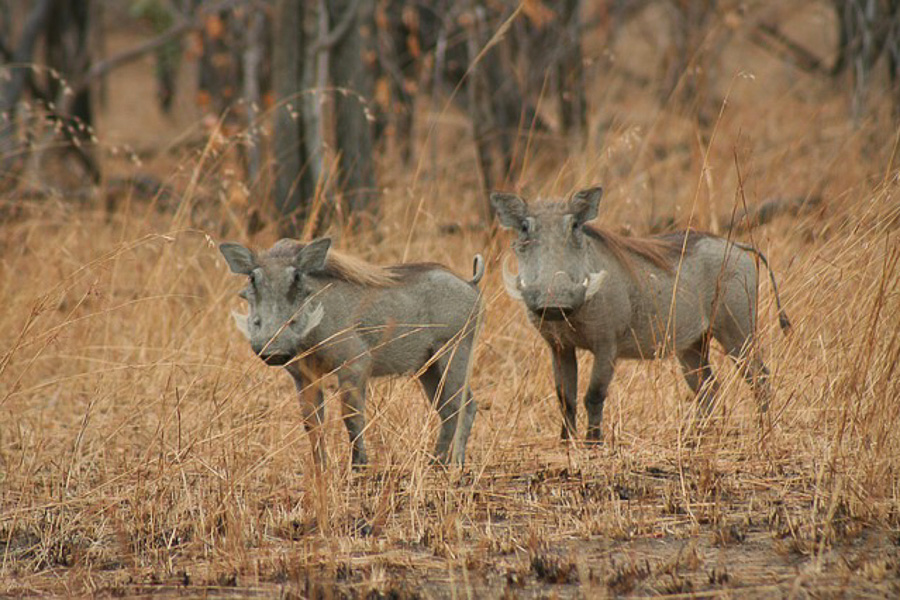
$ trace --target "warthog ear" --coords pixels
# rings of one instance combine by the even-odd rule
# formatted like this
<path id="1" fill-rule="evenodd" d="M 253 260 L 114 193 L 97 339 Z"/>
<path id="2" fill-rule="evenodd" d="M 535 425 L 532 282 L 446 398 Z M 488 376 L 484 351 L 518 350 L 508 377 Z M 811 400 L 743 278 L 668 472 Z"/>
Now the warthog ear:
<path id="1" fill-rule="evenodd" d="M 307 272 L 314 272 L 323 270 L 325 267 L 327 254 L 332 243 L 330 238 L 319 238 L 309 243 L 301 249 L 295 261 L 295 265 L 300 271 Z"/>
<path id="2" fill-rule="evenodd" d="M 598 211 L 598 206 L 603 193 L 603 188 L 598 186 L 579 191 L 573 195 L 569 202 L 569 210 L 579 224 L 583 224 L 597 217 Z"/>
<path id="3" fill-rule="evenodd" d="M 515 194 L 507 193 L 495 192 L 490 194 L 490 201 L 499 219 L 501 225 L 505 228 L 519 229 L 523 220 L 527 217 L 527 204 L 521 197 Z"/>
<path id="4" fill-rule="evenodd" d="M 222 243 L 219 247 L 220 251 L 228 264 L 232 272 L 239 274 L 249 275 L 258 266 L 254 253 L 242 245 L 235 243 Z"/>

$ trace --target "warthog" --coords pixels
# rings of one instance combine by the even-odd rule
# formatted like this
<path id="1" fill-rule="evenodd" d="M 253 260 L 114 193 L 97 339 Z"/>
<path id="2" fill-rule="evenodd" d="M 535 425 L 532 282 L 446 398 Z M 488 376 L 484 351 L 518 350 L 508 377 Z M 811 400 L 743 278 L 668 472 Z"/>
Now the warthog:
<path id="1" fill-rule="evenodd" d="M 524 302 L 529 318 L 550 346 L 557 394 L 564 417 L 562 435 L 564 439 L 576 432 L 577 366 L 575 348 L 589 350 L 595 357 L 584 403 L 588 418 L 587 440 L 601 440 L 602 411 L 617 358 L 645 359 L 675 352 L 681 364 L 685 379 L 697 397 L 701 417 L 709 413 L 718 388 L 709 360 L 710 338 L 720 341 L 754 391 L 761 415 L 767 409 L 771 391 L 766 368 L 753 341 L 757 315 L 757 256 L 768 267 L 765 257 L 751 247 L 702 233 L 688 232 L 645 238 L 625 238 L 586 224 L 596 217 L 603 189 L 596 187 L 577 192 L 568 202 L 540 201 L 529 203 L 514 194 L 494 193 L 490 198 L 503 227 L 518 231 L 518 239 L 512 243 L 520 271 L 516 277 L 504 269 L 504 281 L 508 294 Z M 770 272 L 782 328 L 787 331 L 791 325 L 782 309 L 774 277 Z"/>
<path id="2" fill-rule="evenodd" d="M 476 255 L 473 279 L 465 282 L 438 263 L 413 263 L 380 267 L 329 249 L 332 242 L 326 237 L 305 244 L 292 240 L 280 240 L 270 250 L 257 254 L 234 242 L 219 246 L 232 271 L 249 277 L 249 284 L 240 294 L 249 304 L 249 315 L 236 315 L 239 327 L 245 332 L 255 353 L 269 365 L 283 366 L 293 377 L 300 399 L 302 413 L 317 463 L 324 468 L 327 458 L 321 435 L 324 407 L 321 377 L 336 371 L 345 424 L 351 441 L 353 466 L 364 465 L 367 460 L 364 442 L 366 385 L 368 378 L 413 372 L 440 414 L 441 426 L 435 450 L 436 460 L 443 462 L 449 458 L 462 465 L 477 406 L 468 386 L 469 365 L 482 305 L 477 285 L 484 273 L 484 260 Z"/>

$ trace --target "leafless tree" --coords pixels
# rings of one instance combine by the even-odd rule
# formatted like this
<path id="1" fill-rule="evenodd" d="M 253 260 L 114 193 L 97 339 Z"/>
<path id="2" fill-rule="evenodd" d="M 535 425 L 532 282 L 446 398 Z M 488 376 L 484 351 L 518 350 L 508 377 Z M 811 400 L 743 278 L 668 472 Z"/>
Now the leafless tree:
<path id="1" fill-rule="evenodd" d="M 837 58 L 832 71 L 835 76 L 841 76 L 844 72 L 849 71 L 852 83 L 851 102 L 851 113 L 857 122 L 866 111 L 866 101 L 874 72 L 880 57 L 884 55 L 892 90 L 894 113 L 900 117 L 900 70 L 897 65 L 900 54 L 900 0 L 833 0 L 839 27 L 839 44 Z"/>
<path id="2" fill-rule="evenodd" d="M 765 22 L 758 24 L 751 32 L 750 39 L 803 71 L 816 75 L 833 77 L 837 82 L 848 77 L 852 83 L 849 87 L 851 110 L 854 120 L 859 121 L 866 113 L 867 99 L 872 85 L 879 78 L 875 77 L 882 55 L 886 65 L 894 116 L 900 120 L 900 0 L 832 0 L 838 31 L 838 41 L 833 64 L 829 67 L 823 59 L 792 39 L 774 24 Z"/>
<path id="3" fill-rule="evenodd" d="M 303 229 L 303 224 L 310 214 L 310 204 L 315 194 L 315 183 L 308 168 L 308 160 L 304 138 L 304 121 L 299 111 L 304 75 L 306 43 L 304 23 L 305 0 L 276 0 L 272 55 L 273 61 L 273 79 L 275 96 L 273 149 L 275 166 L 275 205 L 282 218 L 280 229 L 283 235 L 299 237 Z"/>
<path id="4" fill-rule="evenodd" d="M 548 96 L 556 98 L 560 130 L 564 135 L 573 134 L 582 138 L 586 134 L 587 120 L 584 62 L 581 45 L 583 32 L 585 28 L 583 2 L 579 0 L 549 0 L 533 4 L 516 23 L 515 42 L 520 48 L 518 54 L 526 60 L 524 93 L 533 101 L 547 88 Z"/>
<path id="5" fill-rule="evenodd" d="M 327 3 L 330 26 L 335 35 L 330 56 L 330 68 L 332 83 L 336 90 L 334 95 L 335 111 L 335 136 L 340 165 L 339 180 L 344 206 L 354 221 L 364 220 L 376 214 L 378 196 L 372 158 L 373 150 L 369 103 L 373 90 L 370 70 L 364 63 L 364 53 L 371 53 L 374 47 L 374 32 L 373 28 L 374 4 L 372 0 L 333 0 Z"/>
<path id="6" fill-rule="evenodd" d="M 34 85 L 31 75 L 31 65 L 34 60 L 34 53 L 39 40 L 51 18 L 56 0 L 38 0 L 31 8 L 15 43 L 8 39 L 2 40 L 2 48 L 8 76 L 0 84 L 0 172 L 3 178 L 2 184 L 6 187 L 16 184 L 17 174 L 21 168 L 23 155 L 19 142 L 16 118 L 17 106 L 28 84 Z"/>

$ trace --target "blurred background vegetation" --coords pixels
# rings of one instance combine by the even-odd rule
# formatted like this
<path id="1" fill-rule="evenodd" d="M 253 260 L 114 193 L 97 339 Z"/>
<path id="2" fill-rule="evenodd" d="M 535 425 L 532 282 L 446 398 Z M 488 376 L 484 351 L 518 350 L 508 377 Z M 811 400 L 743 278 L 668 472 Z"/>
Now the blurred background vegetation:
<path id="1" fill-rule="evenodd" d="M 473 185 L 485 199 L 490 188 L 520 188 L 526 147 L 534 143 L 553 151 L 559 166 L 589 143 L 602 148 L 605 134 L 619 125 L 597 109 L 621 96 L 623 84 L 690 125 L 699 141 L 707 144 L 735 74 L 722 71 L 721 56 L 739 39 L 846 95 L 847 115 L 860 124 L 879 106 L 890 105 L 895 124 L 900 116 L 900 2 L 896 0 L 838 0 L 789 3 L 727 0 L 462 0 L 105 0 L 0 0 L 0 45 L 4 76 L 0 84 L 0 180 L 5 200 L 55 194 L 73 198 L 96 197 L 98 186 L 111 205 L 124 193 L 135 193 L 175 206 L 191 181 L 179 183 L 168 170 L 134 167 L 166 154 L 181 165 L 186 151 L 216 154 L 225 139 L 230 158 L 217 162 L 227 174 L 208 195 L 231 198 L 235 226 L 248 234 L 270 225 L 286 236 L 320 233 L 330 226 L 360 228 L 378 218 L 385 158 L 419 174 L 446 157 L 431 129 L 449 113 L 464 119 L 475 157 Z M 135 63 L 153 71 L 153 92 L 126 78 L 109 83 L 116 71 Z M 168 133 L 168 137 L 145 136 L 142 147 L 118 143 L 103 127 Z M 126 104 L 115 119 L 109 106 Z M 416 121 L 416 105 L 429 115 Z M 796 28 L 796 20 L 816 20 Z"/>

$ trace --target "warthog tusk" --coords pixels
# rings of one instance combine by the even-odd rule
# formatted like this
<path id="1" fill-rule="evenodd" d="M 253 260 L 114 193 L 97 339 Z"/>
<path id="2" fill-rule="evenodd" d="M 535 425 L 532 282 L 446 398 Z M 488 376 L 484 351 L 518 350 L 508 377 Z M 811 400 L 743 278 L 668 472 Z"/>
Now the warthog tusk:
<path id="1" fill-rule="evenodd" d="M 603 270 L 598 273 L 592 273 L 584 279 L 583 284 L 586 290 L 585 293 L 585 300 L 587 300 L 594 296 L 599 290 L 608 274 L 607 270 Z"/>
<path id="2" fill-rule="evenodd" d="M 507 256 L 503 263 L 502 272 L 503 281 L 506 293 L 515 300 L 522 300 L 521 286 L 522 287 L 520 278 L 509 272 L 508 267 L 508 262 L 509 256 Z"/>
<path id="3" fill-rule="evenodd" d="M 324 315 L 324 308 L 320 302 L 315 308 L 308 312 L 306 322 L 300 335 L 301 340 L 309 333 L 320 323 Z"/>
<path id="4" fill-rule="evenodd" d="M 250 339 L 250 334 L 248 324 L 248 314 L 241 314 L 236 311 L 232 311 L 231 313 L 235 323 L 236 327 L 245 338 Z"/>

